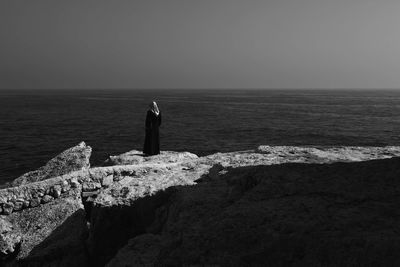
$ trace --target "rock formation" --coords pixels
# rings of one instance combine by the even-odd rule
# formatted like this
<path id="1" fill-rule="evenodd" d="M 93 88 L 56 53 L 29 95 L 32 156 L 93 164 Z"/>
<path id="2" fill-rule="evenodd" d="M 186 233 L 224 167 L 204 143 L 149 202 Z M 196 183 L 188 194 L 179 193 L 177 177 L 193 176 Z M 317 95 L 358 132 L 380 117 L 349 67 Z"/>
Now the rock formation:
<path id="1" fill-rule="evenodd" d="M 17 186 L 29 183 L 45 180 L 50 178 L 59 176 L 75 171 L 84 169 L 88 169 L 90 166 L 89 159 L 91 155 L 92 149 L 83 142 L 76 146 L 66 150 L 52 159 L 44 166 L 34 171 L 29 172 L 19 177 L 12 182 L 12 186 Z"/>
<path id="2" fill-rule="evenodd" d="M 219 175 L 208 177 L 207 181 L 196 185 L 171 191 L 165 202 L 154 211 L 154 218 L 143 233 L 132 238 L 127 243 L 109 263 L 108 266 L 303 266 L 398 266 L 400 262 L 398 254 L 400 247 L 399 227 L 400 212 L 398 208 L 400 204 L 400 159 L 385 160 L 356 163 L 336 163 L 331 165 L 299 164 L 230 168 L 221 170 Z"/>
<path id="3" fill-rule="evenodd" d="M 397 254 L 400 242 L 398 236 L 400 181 L 399 159 L 390 157 L 400 156 L 400 147 L 339 147 L 333 148 L 260 146 L 257 150 L 214 154 L 202 158 L 187 152 L 164 152 L 158 156 L 143 157 L 139 151 L 131 151 L 108 159 L 105 167 L 89 167 L 90 148 L 83 143 L 62 153 L 34 174 L 26 175 L 22 185 L 0 190 L 0 252 L 4 265 L 49 266 L 170 266 L 205 265 L 230 266 L 268 265 L 275 266 L 307 266 L 400 265 L 400 258 Z"/>

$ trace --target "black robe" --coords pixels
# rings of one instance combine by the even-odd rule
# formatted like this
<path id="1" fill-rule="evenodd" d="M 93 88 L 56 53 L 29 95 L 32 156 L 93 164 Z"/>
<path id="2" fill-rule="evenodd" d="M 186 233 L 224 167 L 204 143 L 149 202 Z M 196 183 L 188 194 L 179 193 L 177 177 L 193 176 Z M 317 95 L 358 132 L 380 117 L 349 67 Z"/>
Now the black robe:
<path id="1" fill-rule="evenodd" d="M 160 154 L 159 126 L 161 125 L 161 111 L 158 116 L 151 111 L 149 110 L 147 113 L 145 127 L 145 140 L 144 144 L 143 153 L 147 155 L 153 155 Z"/>

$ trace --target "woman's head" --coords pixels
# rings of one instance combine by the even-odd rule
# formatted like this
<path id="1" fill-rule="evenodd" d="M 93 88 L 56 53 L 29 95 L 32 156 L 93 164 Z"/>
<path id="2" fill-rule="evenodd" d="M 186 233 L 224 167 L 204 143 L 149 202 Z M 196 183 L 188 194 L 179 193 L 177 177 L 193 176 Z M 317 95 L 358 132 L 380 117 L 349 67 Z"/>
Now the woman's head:
<path id="1" fill-rule="evenodd" d="M 159 114 L 159 109 L 156 102 L 154 101 L 152 101 L 149 105 L 150 110 L 157 115 Z"/>

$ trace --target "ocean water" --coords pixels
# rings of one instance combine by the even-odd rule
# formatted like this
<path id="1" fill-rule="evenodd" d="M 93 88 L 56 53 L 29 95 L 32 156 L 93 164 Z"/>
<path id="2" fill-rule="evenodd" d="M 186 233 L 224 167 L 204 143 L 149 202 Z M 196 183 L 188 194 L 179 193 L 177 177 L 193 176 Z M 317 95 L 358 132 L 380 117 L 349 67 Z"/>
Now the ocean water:
<path id="1" fill-rule="evenodd" d="M 161 150 L 189 151 L 201 155 L 209 154 L 219 151 L 223 152 L 252 149 L 260 145 L 321 145 L 326 146 L 349 145 L 371 146 L 400 145 L 400 91 L 390 90 L 29 90 L 0 90 L 0 184 L 11 180 L 26 172 L 38 168 L 60 152 L 83 141 L 94 148 L 90 164 L 99 166 L 108 156 L 122 153 L 134 149 L 142 150 L 144 138 L 144 122 L 148 104 L 153 99 L 157 101 L 162 112 Z"/>

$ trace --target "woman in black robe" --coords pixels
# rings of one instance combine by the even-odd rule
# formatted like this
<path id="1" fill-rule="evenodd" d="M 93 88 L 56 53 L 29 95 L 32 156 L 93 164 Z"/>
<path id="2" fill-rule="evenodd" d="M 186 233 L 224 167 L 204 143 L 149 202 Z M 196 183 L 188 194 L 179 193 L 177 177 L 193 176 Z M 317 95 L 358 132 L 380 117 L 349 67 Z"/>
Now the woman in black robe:
<path id="1" fill-rule="evenodd" d="M 149 110 L 147 112 L 145 127 L 145 132 L 146 130 L 143 152 L 146 155 L 155 155 L 160 154 L 159 126 L 161 125 L 161 113 L 158 108 L 157 104 L 154 100 L 149 106 Z"/>

